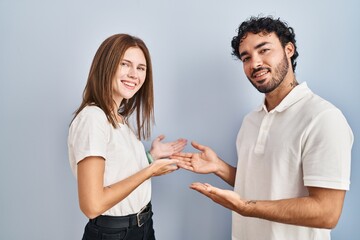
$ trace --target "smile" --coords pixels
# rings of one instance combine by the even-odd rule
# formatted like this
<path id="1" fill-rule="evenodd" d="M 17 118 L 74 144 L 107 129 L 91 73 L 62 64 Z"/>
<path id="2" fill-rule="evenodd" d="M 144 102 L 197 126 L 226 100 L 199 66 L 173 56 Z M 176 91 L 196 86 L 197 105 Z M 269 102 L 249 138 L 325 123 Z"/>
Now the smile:
<path id="1" fill-rule="evenodd" d="M 129 87 L 135 87 L 137 84 L 136 83 L 123 80 L 124 81 L 121 81 L 123 84 Z"/>
<path id="2" fill-rule="evenodd" d="M 266 69 L 261 69 L 263 70 L 259 70 L 253 73 L 252 76 L 254 78 L 258 78 L 263 76 L 270 72 L 270 70 Z"/>

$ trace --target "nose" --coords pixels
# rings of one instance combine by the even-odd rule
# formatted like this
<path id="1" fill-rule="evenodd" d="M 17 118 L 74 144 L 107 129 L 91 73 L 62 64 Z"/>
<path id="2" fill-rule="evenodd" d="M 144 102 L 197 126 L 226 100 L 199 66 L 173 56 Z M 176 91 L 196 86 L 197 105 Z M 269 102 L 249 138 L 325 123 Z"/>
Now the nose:
<path id="1" fill-rule="evenodd" d="M 251 59 L 251 67 L 254 69 L 261 67 L 263 64 L 263 62 L 261 58 L 258 54 L 254 54 Z"/>
<path id="2" fill-rule="evenodd" d="M 130 67 L 127 75 L 129 78 L 133 78 L 133 79 L 137 78 L 137 72 L 135 68 L 134 67 Z"/>

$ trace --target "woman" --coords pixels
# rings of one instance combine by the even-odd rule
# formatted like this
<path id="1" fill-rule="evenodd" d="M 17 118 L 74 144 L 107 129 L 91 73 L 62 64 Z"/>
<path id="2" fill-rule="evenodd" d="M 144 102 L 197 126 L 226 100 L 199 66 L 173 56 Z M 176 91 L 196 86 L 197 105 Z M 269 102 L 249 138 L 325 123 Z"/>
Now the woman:
<path id="1" fill-rule="evenodd" d="M 70 126 L 68 141 L 69 155 L 71 167 L 77 179 L 78 185 L 79 204 L 82 211 L 90 220 L 85 228 L 83 240 L 108 239 L 155 239 L 153 227 L 151 203 L 151 177 L 166 174 L 178 169 L 176 160 L 164 159 L 177 152 L 181 151 L 186 145 L 186 139 L 181 139 L 167 143 L 162 143 L 163 135 L 156 138 L 152 143 L 150 151 L 146 152 L 140 140 L 148 138 L 150 134 L 150 128 L 153 121 L 153 90 L 152 67 L 149 52 L 145 44 L 141 39 L 125 34 L 118 34 L 110 37 L 101 44 L 93 60 L 88 79 L 83 95 L 83 100 Z M 129 117 L 135 112 L 136 125 L 135 134 L 129 124 Z"/>

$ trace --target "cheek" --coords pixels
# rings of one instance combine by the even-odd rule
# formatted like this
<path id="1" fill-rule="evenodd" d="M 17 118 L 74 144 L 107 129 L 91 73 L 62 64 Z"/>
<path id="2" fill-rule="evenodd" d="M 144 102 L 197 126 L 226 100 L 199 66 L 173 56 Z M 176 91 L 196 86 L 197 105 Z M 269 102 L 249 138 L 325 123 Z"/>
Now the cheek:
<path id="1" fill-rule="evenodd" d="M 125 71 L 117 70 L 113 78 L 113 80 L 114 78 L 113 83 L 118 83 L 122 78 L 126 77 L 126 73 L 123 72 Z"/>
<path id="2" fill-rule="evenodd" d="M 244 64 L 243 66 L 243 70 L 245 74 L 245 75 L 249 76 L 251 73 L 251 67 L 250 69 L 249 64 Z"/>
<path id="3" fill-rule="evenodd" d="M 142 87 L 143 86 L 145 82 L 145 78 L 141 78 L 143 79 L 140 79 L 140 87 Z"/>
<path id="4" fill-rule="evenodd" d="M 146 73 L 140 73 L 139 76 L 139 80 L 141 85 L 143 85 L 146 79 Z"/>

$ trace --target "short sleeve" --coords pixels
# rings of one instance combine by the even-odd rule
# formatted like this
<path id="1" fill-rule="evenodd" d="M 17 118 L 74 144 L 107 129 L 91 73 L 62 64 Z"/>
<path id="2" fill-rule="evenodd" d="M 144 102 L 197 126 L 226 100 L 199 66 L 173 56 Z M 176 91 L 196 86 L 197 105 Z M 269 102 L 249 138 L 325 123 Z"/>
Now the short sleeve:
<path id="1" fill-rule="evenodd" d="M 350 180 L 351 152 L 353 141 L 353 134 L 345 118 L 339 109 L 334 108 L 325 111 L 316 116 L 309 125 L 305 134 L 302 155 L 302 161 L 304 176 L 304 182 L 305 186 L 321 187 L 334 189 L 349 190 Z"/>
<path id="2" fill-rule="evenodd" d="M 89 156 L 98 156 L 102 157 L 106 160 L 107 145 L 109 137 L 109 123 L 104 113 L 100 108 L 96 107 L 85 107 L 77 116 L 73 121 L 70 127 L 69 131 L 68 142 L 69 158 L 72 169 L 76 176 L 76 166 L 80 161 Z"/>

